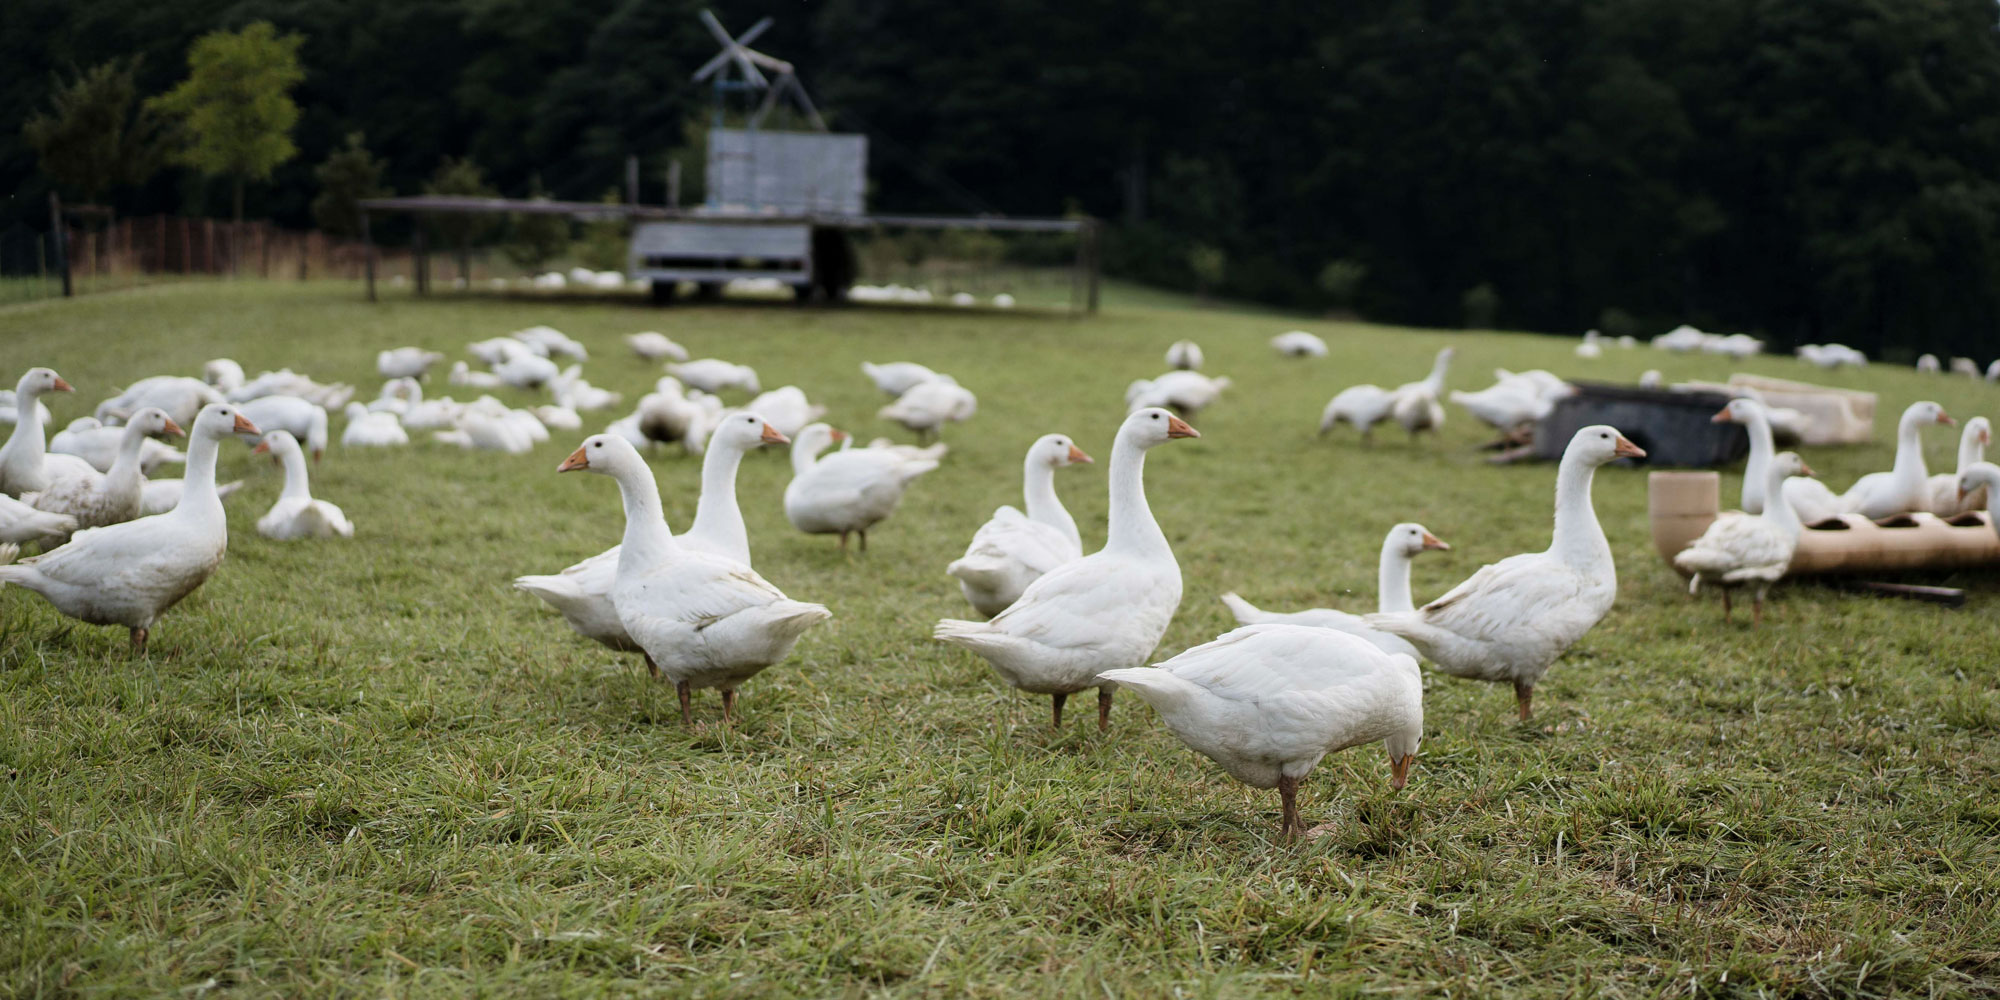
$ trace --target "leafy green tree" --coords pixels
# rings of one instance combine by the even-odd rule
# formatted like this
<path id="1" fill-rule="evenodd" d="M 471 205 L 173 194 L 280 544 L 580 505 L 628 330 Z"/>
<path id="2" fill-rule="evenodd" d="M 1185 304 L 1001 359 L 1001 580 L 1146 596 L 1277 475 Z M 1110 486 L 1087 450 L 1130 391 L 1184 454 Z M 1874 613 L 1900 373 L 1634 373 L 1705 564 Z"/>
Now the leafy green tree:
<path id="1" fill-rule="evenodd" d="M 1321 269 L 1316 279 L 1316 285 L 1326 296 L 1331 306 L 1338 310 L 1351 310 L 1361 283 L 1366 277 L 1368 269 L 1365 264 L 1350 258 L 1342 258 L 1328 263 Z"/>
<path id="2" fill-rule="evenodd" d="M 470 247 L 491 238 L 497 227 L 493 217 L 482 214 L 445 213 L 432 216 L 427 222 L 440 245 L 451 249 L 457 262 L 460 278 L 470 280 Z M 425 184 L 425 194 L 451 196 L 496 197 L 498 192 L 486 179 L 480 167 L 469 158 L 446 158 Z"/>
<path id="3" fill-rule="evenodd" d="M 233 182 L 233 219 L 242 222 L 245 184 L 268 179 L 274 169 L 297 154 L 290 134 L 300 115 L 289 91 L 305 78 L 297 56 L 304 39 L 297 35 L 280 35 L 271 23 L 259 20 L 238 32 L 218 31 L 199 37 L 188 52 L 189 76 L 172 90 L 148 102 L 151 106 L 180 120 L 184 144 L 176 156 L 180 162 L 214 176 L 228 176 Z"/>
<path id="4" fill-rule="evenodd" d="M 1198 242 L 1187 250 L 1186 263 L 1195 280 L 1198 294 L 1205 298 L 1220 285 L 1226 275 L 1227 255 L 1220 247 Z"/>
<path id="5" fill-rule="evenodd" d="M 160 121 L 149 109 L 136 103 L 136 76 L 139 58 L 115 60 L 95 66 L 68 82 L 55 83 L 49 108 L 30 117 L 23 126 L 23 136 L 38 155 L 41 170 L 60 187 L 87 200 L 96 200 L 115 186 L 143 184 L 158 168 L 161 160 Z"/>
<path id="6" fill-rule="evenodd" d="M 570 220 L 566 215 L 545 213 L 516 213 L 510 217 L 510 236 L 501 249 L 506 256 L 527 271 L 539 271 L 544 265 L 567 251 L 570 243 Z M 548 201 L 548 196 L 537 176 L 531 186 L 531 200 Z"/>
<path id="7" fill-rule="evenodd" d="M 623 218 L 603 218 L 584 223 L 582 236 L 578 243 L 577 257 L 580 265 L 601 271 L 625 271 L 629 245 L 629 225 Z M 605 204 L 617 204 L 621 202 L 620 191 L 611 188 L 599 200 Z"/>
<path id="8" fill-rule="evenodd" d="M 1465 327 L 1469 329 L 1489 330 L 1495 328 L 1500 302 L 1500 295 L 1491 283 L 1483 282 L 1464 292 L 1461 301 Z"/>
<path id="9" fill-rule="evenodd" d="M 362 229 L 362 212 L 358 203 L 364 199 L 386 196 L 389 192 L 382 182 L 384 163 L 369 153 L 362 132 L 348 134 L 346 145 L 328 156 L 314 171 L 320 190 L 310 206 L 316 225 L 327 233 L 350 237 L 359 235 Z"/>

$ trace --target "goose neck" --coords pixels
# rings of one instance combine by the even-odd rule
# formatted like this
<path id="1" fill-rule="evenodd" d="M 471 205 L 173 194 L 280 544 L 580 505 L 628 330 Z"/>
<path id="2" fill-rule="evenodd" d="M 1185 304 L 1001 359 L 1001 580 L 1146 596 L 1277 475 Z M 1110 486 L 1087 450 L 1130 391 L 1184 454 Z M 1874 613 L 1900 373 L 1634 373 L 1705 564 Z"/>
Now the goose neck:
<path id="1" fill-rule="evenodd" d="M 732 544 L 733 550 L 748 551 L 747 534 L 736 494 L 736 480 L 744 452 L 740 447 L 712 440 L 703 460 L 702 485 L 690 531 L 707 539 Z"/>
<path id="2" fill-rule="evenodd" d="M 281 459 L 285 477 L 281 495 L 282 499 L 310 499 L 308 463 L 302 450 L 296 446 L 285 449 Z"/>
<path id="3" fill-rule="evenodd" d="M 211 518 L 219 519 L 223 517 L 221 501 L 216 492 L 215 476 L 220 440 L 213 435 L 197 432 L 192 435 L 186 452 L 181 499 L 172 512 L 172 516 Z"/>
<path id="4" fill-rule="evenodd" d="M 1378 611 L 1383 613 L 1406 612 L 1414 610 L 1410 581 L 1410 559 L 1393 533 L 1384 543 L 1381 550 L 1378 568 Z"/>
<path id="5" fill-rule="evenodd" d="M 1575 566 L 1611 559 L 1609 545 L 1594 511 L 1591 490 L 1596 466 L 1580 455 L 1567 454 L 1561 462 L 1557 480 L 1552 551 Z"/>
<path id="6" fill-rule="evenodd" d="M 1978 429 L 1969 427 L 1962 435 L 1959 448 L 1956 472 L 1961 475 L 1968 471 L 1972 466 L 1984 460 L 1984 448 L 1980 443 Z"/>
<path id="7" fill-rule="evenodd" d="M 1907 416 L 1899 422 L 1897 448 L 1892 471 L 1895 476 L 1904 479 L 1925 479 L 1928 475 L 1921 442 L 1921 429 L 1924 421 L 1919 417 Z"/>
<path id="8" fill-rule="evenodd" d="M 1106 549 L 1129 552 L 1160 552 L 1171 550 L 1150 509 L 1144 489 L 1143 476 L 1146 449 L 1121 437 L 1114 445 L 1109 472 L 1109 522 Z"/>
<path id="9" fill-rule="evenodd" d="M 619 487 L 627 523 L 623 537 L 620 561 L 621 567 L 650 565 L 670 556 L 678 549 L 665 520 L 658 488 L 649 470 L 641 462 L 635 467 L 622 467 L 614 474 Z"/>
<path id="10" fill-rule="evenodd" d="M 130 426 L 120 437 L 119 448 L 112 464 L 106 471 L 106 482 L 115 488 L 122 485 L 128 485 L 141 479 L 141 455 L 146 436 L 137 426 Z"/>
<path id="11" fill-rule="evenodd" d="M 1773 467 L 1767 478 L 1768 498 L 1762 515 L 1790 537 L 1796 538 L 1803 531 L 1803 524 L 1793 506 L 1785 497 L 1784 484 L 1789 477 Z"/>
<path id="12" fill-rule="evenodd" d="M 1054 489 L 1055 467 L 1031 453 L 1024 463 L 1023 475 L 1025 508 L 1028 519 L 1055 527 L 1073 541 L 1080 540 L 1074 520 L 1061 502 Z"/>

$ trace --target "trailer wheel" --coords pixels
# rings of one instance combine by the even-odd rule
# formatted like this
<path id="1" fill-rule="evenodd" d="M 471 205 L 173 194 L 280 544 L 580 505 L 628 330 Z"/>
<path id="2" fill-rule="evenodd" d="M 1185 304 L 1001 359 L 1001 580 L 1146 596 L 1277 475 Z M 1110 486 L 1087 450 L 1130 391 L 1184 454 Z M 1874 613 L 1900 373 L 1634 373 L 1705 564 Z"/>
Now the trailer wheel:
<path id="1" fill-rule="evenodd" d="M 676 288 L 676 283 L 659 279 L 655 279 L 649 282 L 649 296 L 652 304 L 658 306 L 667 306 L 674 303 Z"/>

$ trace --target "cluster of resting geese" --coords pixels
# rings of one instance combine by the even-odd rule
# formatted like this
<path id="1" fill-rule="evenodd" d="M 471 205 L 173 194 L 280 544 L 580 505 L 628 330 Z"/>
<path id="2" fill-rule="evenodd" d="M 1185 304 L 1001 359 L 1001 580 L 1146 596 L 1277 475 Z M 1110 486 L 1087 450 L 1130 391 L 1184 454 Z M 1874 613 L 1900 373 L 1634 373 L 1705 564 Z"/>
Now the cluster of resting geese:
<path id="1" fill-rule="evenodd" d="M 1326 753 L 1378 741 L 1386 745 L 1394 788 L 1405 782 L 1423 731 L 1421 660 L 1450 675 L 1512 685 L 1524 721 L 1543 672 L 1611 609 L 1617 589 L 1612 552 L 1591 503 L 1594 470 L 1645 453 L 1609 425 L 1582 427 L 1568 443 L 1556 473 L 1553 538 L 1546 550 L 1502 558 L 1421 607 L 1410 596 L 1410 559 L 1447 545 L 1418 523 L 1393 525 L 1381 545 L 1377 610 L 1265 612 L 1232 593 L 1221 596 L 1242 626 L 1156 665 L 1147 664 L 1183 597 L 1179 565 L 1145 498 L 1144 461 L 1151 448 L 1201 436 L 1188 421 L 1229 384 L 1200 374 L 1201 349 L 1185 340 L 1168 350 L 1169 373 L 1134 383 L 1108 457 L 1109 523 L 1104 547 L 1084 555 L 1076 525 L 1055 493 L 1054 470 L 1092 459 L 1067 435 L 1047 434 L 1028 446 L 1023 469 L 1025 510 L 1000 506 L 948 568 L 977 617 L 937 621 L 933 637 L 977 655 L 1013 687 L 1050 697 L 1056 726 L 1068 695 L 1096 688 L 1101 729 L 1121 688 L 1145 700 L 1178 738 L 1250 786 L 1280 790 L 1286 838 L 1301 833 L 1296 787 Z M 583 637 L 642 656 L 653 675 L 675 685 L 686 721 L 694 689 L 718 688 L 727 721 L 740 685 L 786 657 L 804 632 L 832 616 L 825 606 L 790 599 L 756 571 L 733 483 L 745 452 L 789 443 L 794 475 L 783 496 L 786 516 L 801 531 L 859 537 L 891 514 L 914 479 L 938 467 L 945 445 L 851 444 L 795 386 L 763 394 L 749 368 L 709 358 L 693 362 L 662 334 L 626 338 L 644 359 L 675 361 L 635 412 L 585 440 L 556 470 L 602 474 L 616 481 L 627 521 L 620 545 L 553 574 L 518 578 L 516 586 L 548 603 Z M 238 364 L 212 361 L 202 379 L 159 377 L 137 383 L 45 443 L 43 395 L 72 387 L 48 367 L 28 370 L 14 390 L 14 429 L 0 453 L 0 541 L 9 542 L 0 576 L 83 622 L 127 627 L 139 651 L 157 617 L 202 584 L 222 561 L 228 536 L 215 459 L 224 439 L 243 438 L 285 465 L 286 487 L 257 529 L 278 539 L 352 534 L 339 508 L 310 496 L 306 469 L 326 446 L 326 406 L 338 408 L 353 392 L 285 371 L 247 379 Z M 1894 470 L 1865 477 L 1840 496 L 1818 485 L 1795 453 L 1773 454 L 1768 417 L 1754 399 L 1737 399 L 1715 418 L 1745 424 L 1752 440 L 1741 515 L 1725 515 L 1678 559 L 1695 583 L 1757 587 L 1757 599 L 1782 572 L 1803 524 L 1829 512 L 1891 513 L 1977 506 L 2000 487 L 2000 469 L 1979 460 L 1991 433 L 1984 418 L 1969 422 L 1957 475 L 1926 476 L 1918 433 L 1950 418 L 1933 402 L 1913 404 L 1901 419 Z M 454 367 L 452 385 L 548 387 L 557 401 L 540 412 L 422 398 L 419 380 L 442 356 L 410 347 L 381 352 L 377 368 L 389 380 L 376 403 L 348 405 L 347 445 L 393 444 L 421 427 L 458 446 L 513 449 L 511 425 L 572 428 L 576 409 L 614 406 L 616 398 L 555 367 L 550 354 L 583 358 L 582 346 L 543 326 L 470 346 L 491 371 Z M 952 378 L 911 362 L 861 366 L 892 402 L 881 413 L 926 436 L 974 413 L 976 400 Z M 1322 427 L 1394 420 L 1414 434 L 1441 425 L 1448 348 L 1426 378 L 1393 389 L 1353 386 L 1327 404 Z M 1450 397 L 1500 428 L 1531 420 L 1567 388 L 1553 375 L 1503 372 L 1494 388 Z M 640 450 L 664 442 L 703 454 L 700 501 L 687 531 L 669 530 L 656 481 Z M 1287 356 L 1324 356 L 1320 338 L 1294 331 L 1272 341 Z M 166 461 L 185 462 L 183 480 L 145 478 Z M 723 407 L 715 392 L 761 393 L 743 407 Z M 184 455 L 154 439 L 183 433 L 189 441 Z M 21 543 L 41 545 L 41 554 L 14 560 Z"/>

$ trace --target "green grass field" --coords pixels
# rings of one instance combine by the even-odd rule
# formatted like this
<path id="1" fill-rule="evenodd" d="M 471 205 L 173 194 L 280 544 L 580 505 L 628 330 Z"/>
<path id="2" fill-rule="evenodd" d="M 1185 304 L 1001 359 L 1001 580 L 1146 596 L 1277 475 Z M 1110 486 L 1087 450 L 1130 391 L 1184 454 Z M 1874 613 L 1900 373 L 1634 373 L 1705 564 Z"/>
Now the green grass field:
<path id="1" fill-rule="evenodd" d="M 2000 575 L 1938 577 L 1974 593 L 1960 611 L 1788 584 L 1763 630 L 1723 626 L 1715 603 L 1691 604 L 1648 540 L 1643 472 L 1604 469 L 1595 498 L 1621 570 L 1619 605 L 1548 673 L 1527 728 L 1502 687 L 1429 676 L 1425 744 L 1407 790 L 1392 793 L 1382 751 L 1359 748 L 1324 761 L 1300 794 L 1307 820 L 1336 832 L 1292 847 L 1277 842 L 1277 796 L 1244 788 L 1180 745 L 1128 694 L 1101 736 L 1084 709 L 1051 733 L 1046 699 L 1015 694 L 979 660 L 928 640 L 931 622 L 966 610 L 944 567 L 996 504 L 1019 503 L 1019 454 L 1040 433 L 1066 431 L 1101 461 L 1057 477 L 1090 549 L 1103 540 L 1103 465 L 1129 379 L 1158 373 L 1167 343 L 1192 336 L 1236 386 L 1198 421 L 1203 438 L 1158 449 L 1147 466 L 1152 504 L 1182 563 L 1186 596 L 1158 658 L 1207 640 L 1232 624 L 1214 596 L 1230 588 L 1267 607 L 1371 604 L 1379 538 L 1392 521 L 1417 519 L 1455 546 L 1416 563 L 1420 601 L 1490 561 L 1547 544 L 1553 467 L 1486 465 L 1482 429 L 1455 407 L 1442 436 L 1411 446 L 1389 433 L 1371 450 L 1314 435 L 1320 406 L 1344 384 L 1417 379 L 1439 345 L 1458 345 L 1454 387 L 1484 387 L 1495 364 L 1604 378 L 1724 376 L 1738 365 L 1641 349 L 1581 363 L 1567 340 L 1343 325 L 1222 311 L 1115 306 L 1102 315 L 621 305 L 360 297 L 354 286 L 247 283 L 170 287 L 0 309 L 6 371 L 51 364 L 81 391 L 50 401 L 60 424 L 147 373 L 195 373 L 212 356 L 376 388 L 375 350 L 416 343 L 462 357 L 465 342 L 547 322 L 590 346 L 589 378 L 636 398 L 658 374 L 623 351 L 620 334 L 656 327 L 697 352 L 754 364 L 767 387 L 797 382 L 863 438 L 890 433 L 858 361 L 912 359 L 954 372 L 982 401 L 976 419 L 945 434 L 954 451 L 855 557 L 783 520 L 784 455 L 753 455 L 740 481 L 759 571 L 795 598 L 826 603 L 837 616 L 746 688 L 734 729 L 705 692 L 692 729 L 637 662 L 581 640 L 509 580 L 556 569 L 617 541 L 623 519 L 610 481 L 554 473 L 580 433 L 514 458 L 421 444 L 391 453 L 330 450 L 313 484 L 358 524 L 354 540 L 275 544 L 252 529 L 279 489 L 278 471 L 232 446 L 221 473 L 251 484 L 231 502 L 232 551 L 217 575 L 155 627 L 149 657 L 132 659 L 123 630 L 75 625 L 18 588 L 0 596 L 0 995 L 1360 996 L 1992 996 L 2000 987 L 2000 696 L 1995 692 Z M 1935 397 L 1960 418 L 2000 409 L 2000 389 L 1884 368 L 1828 375 L 1773 357 L 1739 367 L 1881 391 L 1878 446 L 1807 453 L 1836 488 L 1890 461 L 1889 424 L 1908 401 Z M 695 502 L 696 460 L 655 457 L 672 524 L 685 527 Z M 1280 360 L 1263 341 L 1294 325 L 1328 336 L 1333 358 Z M 1955 432 L 1928 440 L 1935 470 L 1954 461 Z"/>

